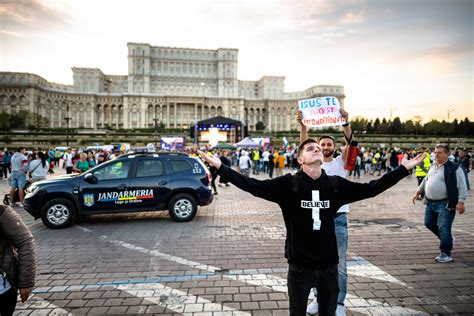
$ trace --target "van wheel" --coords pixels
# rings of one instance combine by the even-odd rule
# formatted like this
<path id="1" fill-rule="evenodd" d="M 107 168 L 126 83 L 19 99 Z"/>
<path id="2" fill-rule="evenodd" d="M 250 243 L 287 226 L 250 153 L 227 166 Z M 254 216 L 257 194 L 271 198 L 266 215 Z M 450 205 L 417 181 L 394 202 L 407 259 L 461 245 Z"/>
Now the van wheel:
<path id="1" fill-rule="evenodd" d="M 191 195 L 187 194 L 178 194 L 170 200 L 169 212 L 170 216 L 176 221 L 181 222 L 186 222 L 192 220 L 195 216 L 197 212 L 197 204 L 195 199 Z"/>
<path id="2" fill-rule="evenodd" d="M 68 227 L 72 222 L 73 216 L 73 212 L 75 212 L 75 208 L 73 204 L 69 200 L 62 198 L 57 198 L 52 200 L 45 204 L 42 210 L 41 214 L 42 222 L 48 227 L 54 229 L 58 229 Z"/>

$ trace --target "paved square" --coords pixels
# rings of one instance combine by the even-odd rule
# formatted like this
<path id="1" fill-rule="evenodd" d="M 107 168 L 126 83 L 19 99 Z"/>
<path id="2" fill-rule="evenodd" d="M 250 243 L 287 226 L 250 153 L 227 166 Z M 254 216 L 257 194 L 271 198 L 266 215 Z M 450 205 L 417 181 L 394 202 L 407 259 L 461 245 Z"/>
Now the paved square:
<path id="1" fill-rule="evenodd" d="M 120 214 L 95 217 L 66 229 L 52 230 L 45 227 L 40 220 L 35 221 L 22 209 L 15 207 L 32 231 L 36 239 L 38 262 L 37 286 L 31 299 L 24 304 L 18 303 L 16 315 L 151 314 L 220 315 L 288 315 L 286 280 L 287 265 L 283 255 L 285 229 L 278 205 L 254 197 L 234 187 L 218 187 L 219 193 L 211 205 L 200 209 L 196 218 L 189 223 L 177 223 L 171 220 L 167 212 Z M 456 239 L 452 263 L 438 264 L 433 259 L 438 253 L 438 241 L 423 225 L 423 204 L 411 205 L 411 197 L 416 188 L 416 178 L 412 176 L 375 198 L 351 204 L 349 236 L 349 284 L 347 302 L 348 314 L 397 314 L 462 313 L 471 314 L 474 310 L 474 209 L 473 194 L 470 190 L 465 214 L 456 216 L 453 228 Z M 8 190 L 6 181 L 1 181 L 0 187 L 4 193 Z M 372 180 L 376 177 L 363 176 L 362 181 Z"/>

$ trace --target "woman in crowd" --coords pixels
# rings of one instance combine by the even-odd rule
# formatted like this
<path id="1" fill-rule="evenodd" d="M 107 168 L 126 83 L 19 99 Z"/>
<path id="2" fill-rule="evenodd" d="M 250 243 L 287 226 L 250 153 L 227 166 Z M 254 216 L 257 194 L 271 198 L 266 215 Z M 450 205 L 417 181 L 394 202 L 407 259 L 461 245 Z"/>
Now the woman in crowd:
<path id="1" fill-rule="evenodd" d="M 89 168 L 94 168 L 92 167 L 96 166 L 96 161 L 94 152 L 90 151 L 88 151 L 87 154 L 87 159 L 89 166 Z"/>
<path id="2" fill-rule="evenodd" d="M 74 164 L 73 171 L 77 173 L 82 173 L 88 170 L 89 168 L 88 155 L 85 153 L 81 153 L 80 156 L 79 160 L 77 160 Z"/>
<path id="3" fill-rule="evenodd" d="M 49 169 L 49 165 L 47 161 L 46 157 L 44 153 L 40 151 L 39 150 L 36 154 L 32 154 L 32 159 L 28 165 L 30 177 L 30 182 L 32 183 L 36 181 L 44 180 L 45 179 Z"/>

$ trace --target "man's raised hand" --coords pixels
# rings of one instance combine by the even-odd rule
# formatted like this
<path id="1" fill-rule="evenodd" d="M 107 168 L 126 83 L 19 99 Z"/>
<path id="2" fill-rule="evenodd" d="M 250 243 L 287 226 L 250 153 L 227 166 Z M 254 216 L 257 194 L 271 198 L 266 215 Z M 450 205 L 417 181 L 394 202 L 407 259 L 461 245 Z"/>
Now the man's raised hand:
<path id="1" fill-rule="evenodd" d="M 408 155 L 406 154 L 405 154 L 401 164 L 408 170 L 410 170 L 412 169 L 418 164 L 422 161 L 423 161 L 426 156 L 424 153 L 420 153 L 415 157 L 409 160 L 407 159 Z"/>
<path id="2" fill-rule="evenodd" d="M 348 112 L 341 108 L 340 107 L 340 112 L 341 116 L 345 119 L 346 123 L 350 123 L 348 121 L 349 116 Z"/>
<path id="3" fill-rule="evenodd" d="M 297 110 L 296 114 L 296 118 L 297 122 L 301 125 L 303 125 L 302 121 L 303 117 L 302 111 L 301 110 Z"/>
<path id="4" fill-rule="evenodd" d="M 220 168 L 222 163 L 220 159 L 213 156 L 210 156 L 200 150 L 197 150 L 198 153 L 200 157 L 206 161 L 209 165 L 214 167 L 217 169 L 219 169 Z"/>

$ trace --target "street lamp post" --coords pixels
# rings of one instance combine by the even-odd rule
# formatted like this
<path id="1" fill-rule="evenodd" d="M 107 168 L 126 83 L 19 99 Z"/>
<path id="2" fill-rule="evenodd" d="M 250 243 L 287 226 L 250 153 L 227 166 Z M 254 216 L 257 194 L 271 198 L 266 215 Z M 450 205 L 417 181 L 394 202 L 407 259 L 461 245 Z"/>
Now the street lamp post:
<path id="1" fill-rule="evenodd" d="M 192 127 L 194 132 L 193 133 L 194 137 L 193 138 L 193 143 L 197 145 L 198 143 L 198 123 L 196 117 L 194 117 L 192 123 L 193 127 Z"/>
<path id="2" fill-rule="evenodd" d="M 392 117 L 393 111 L 397 109 L 396 107 L 393 107 L 389 109 L 390 111 L 390 148 L 392 148 L 393 136 L 393 122 Z"/>
<path id="3" fill-rule="evenodd" d="M 64 119 L 66 122 L 66 146 L 69 147 L 69 122 L 71 119 L 71 117 L 69 117 L 69 103 L 67 103 L 66 106 L 66 117 L 64 117 Z"/>
<path id="4" fill-rule="evenodd" d="M 160 120 L 157 118 L 155 118 L 153 119 L 154 123 L 154 135 L 155 149 L 156 151 L 158 147 L 157 146 L 157 125 L 158 127 L 157 122 Z"/>
<path id="5" fill-rule="evenodd" d="M 447 144 L 449 149 L 450 145 L 450 128 L 451 130 L 450 121 L 450 113 L 451 113 L 456 110 L 454 109 L 449 109 L 449 107 L 447 111 L 448 127 L 448 140 Z"/>

